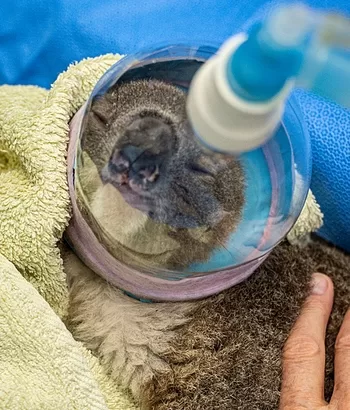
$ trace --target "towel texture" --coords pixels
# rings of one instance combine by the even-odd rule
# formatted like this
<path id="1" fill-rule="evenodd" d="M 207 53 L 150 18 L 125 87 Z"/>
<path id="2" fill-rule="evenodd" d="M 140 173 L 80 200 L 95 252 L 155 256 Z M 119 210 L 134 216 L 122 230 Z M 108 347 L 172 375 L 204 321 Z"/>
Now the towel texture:
<path id="1" fill-rule="evenodd" d="M 309 190 L 307 198 L 301 213 L 298 219 L 291 230 L 287 236 L 288 241 L 292 244 L 296 245 L 304 242 L 304 238 L 307 238 L 309 233 L 317 231 L 322 226 L 323 222 L 323 214 L 311 190 Z"/>
<path id="2" fill-rule="evenodd" d="M 79 343 L 75 341 L 60 319 L 30 283 L 26 281 L 10 262 L 0 255 L 0 366 L 1 370 L 0 381 L 0 409 L 7 410 L 26 410 L 49 409 L 70 410 L 75 409 L 88 410 L 136 410 L 125 394 L 118 393 L 116 387 L 103 371 L 96 358 Z"/>
<path id="3" fill-rule="evenodd" d="M 0 255 L 0 370 L 0 409 L 12 410 L 25 409 L 31 410 L 44 409 L 136 409 L 131 401 L 102 370 L 96 359 L 81 345 L 75 341 L 60 319 L 66 315 L 68 297 L 65 274 L 57 245 L 69 220 L 69 199 L 66 178 L 66 146 L 70 119 L 87 98 L 96 82 L 107 69 L 118 60 L 119 56 L 108 55 L 94 60 L 87 60 L 72 66 L 64 73 L 60 75 L 49 91 L 34 87 L 0 86 Z"/>
<path id="4" fill-rule="evenodd" d="M 60 75 L 49 92 L 35 87 L 0 86 L 0 89 L 0 252 L 11 261 L 60 315 L 64 315 L 67 305 L 67 296 L 65 278 L 59 253 L 56 243 L 61 237 L 69 219 L 69 198 L 67 188 L 65 158 L 69 121 L 78 108 L 85 102 L 97 81 L 106 70 L 117 61 L 118 56 L 108 55 L 98 59 L 85 61 L 69 68 L 67 72 Z"/>

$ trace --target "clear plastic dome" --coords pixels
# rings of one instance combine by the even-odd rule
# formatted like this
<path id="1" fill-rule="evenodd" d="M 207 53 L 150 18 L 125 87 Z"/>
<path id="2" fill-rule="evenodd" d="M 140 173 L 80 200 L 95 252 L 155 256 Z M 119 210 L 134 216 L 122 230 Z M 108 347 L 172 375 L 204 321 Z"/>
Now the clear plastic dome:
<path id="1" fill-rule="evenodd" d="M 288 102 L 284 120 L 272 139 L 259 149 L 235 157 L 206 151 L 201 148 L 186 117 L 186 96 L 191 80 L 198 68 L 217 51 L 210 47 L 170 46 L 151 52 L 125 57 L 117 63 L 101 78 L 88 101 L 75 117 L 71 126 L 70 156 L 74 159 L 74 168 L 70 180 L 70 185 L 74 217 L 68 233 L 71 244 L 86 264 L 113 283 L 138 297 L 159 300 L 179 300 L 203 297 L 229 287 L 249 276 L 290 230 L 302 210 L 309 188 L 311 169 L 310 141 L 293 99 Z"/>

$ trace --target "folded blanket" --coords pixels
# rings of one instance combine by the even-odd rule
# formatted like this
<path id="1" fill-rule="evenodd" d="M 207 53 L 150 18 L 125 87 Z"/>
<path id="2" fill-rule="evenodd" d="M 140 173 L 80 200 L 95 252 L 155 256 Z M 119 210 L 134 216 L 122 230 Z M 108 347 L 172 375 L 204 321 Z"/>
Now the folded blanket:
<path id="1" fill-rule="evenodd" d="M 119 410 L 132 410 L 136 409 L 126 395 L 118 391 L 116 387 L 103 371 L 96 358 L 80 344 L 75 341 L 60 319 L 35 289 L 4 257 L 0 255 L 0 366 L 1 370 L 0 381 L 0 409 L 13 410 L 61 409 L 102 410 L 112 409 Z"/>
<path id="2" fill-rule="evenodd" d="M 108 55 L 98 59 L 85 61 L 72 67 L 58 78 L 50 91 L 34 87 L 0 87 L 0 255 L 0 381 L 0 408 L 6 410 L 31 409 L 134 409 L 132 402 L 103 372 L 99 364 L 86 349 L 75 341 L 60 319 L 65 316 L 67 308 L 67 286 L 57 242 L 61 237 L 69 219 L 69 199 L 66 178 L 66 166 L 65 159 L 69 120 L 87 98 L 98 79 L 120 57 Z"/>
<path id="3" fill-rule="evenodd" d="M 125 387 L 133 387 L 133 392 L 140 391 L 141 382 L 149 383 L 153 380 L 150 370 L 146 379 L 141 377 L 143 363 L 151 362 L 149 349 L 143 345 L 142 356 L 138 347 L 140 333 L 129 332 L 130 339 L 134 345 L 134 361 L 124 368 L 120 366 L 118 376 L 105 374 L 99 364 L 83 346 L 75 341 L 62 322 L 67 312 L 67 286 L 60 253 L 57 245 L 69 220 L 69 200 L 66 177 L 66 147 L 70 119 L 86 100 L 96 82 L 107 69 L 118 60 L 119 56 L 107 55 L 103 57 L 83 61 L 70 67 L 67 72 L 60 75 L 50 91 L 34 87 L 0 87 L 0 255 L 0 328 L 1 332 L 0 345 L 0 408 L 9 410 L 46 408 L 73 409 L 134 409 L 133 405 L 125 394 L 117 388 L 115 383 L 121 381 Z M 144 332 L 143 338 L 153 346 L 159 346 L 159 353 L 166 354 L 176 328 L 187 322 L 185 315 L 188 310 L 184 305 L 177 311 L 173 304 L 154 305 L 145 310 L 140 304 L 122 295 L 118 302 L 123 309 L 118 310 L 122 324 L 128 323 L 128 315 L 134 314 L 135 330 Z M 299 220 L 289 237 L 293 242 L 319 227 L 322 221 L 322 215 L 311 193 Z M 137 380 L 127 377 L 132 366 L 138 376 Z M 142 320 L 136 321 L 142 311 L 146 319 L 141 327 Z M 163 360 L 158 359 L 159 368 L 163 368 Z M 123 331 L 117 334 L 123 341 Z M 133 305 L 133 310 L 126 309 L 128 305 Z M 147 309 L 154 310 L 149 315 Z"/>
<path id="4" fill-rule="evenodd" d="M 64 314 L 67 302 L 66 284 L 58 249 L 56 243 L 61 237 L 69 219 L 69 197 L 67 189 L 65 159 L 69 120 L 88 97 L 98 79 L 120 57 L 109 55 L 102 58 L 83 62 L 70 68 L 67 72 L 60 75 L 50 91 L 34 87 L 0 86 L 0 161 L 1 165 L 0 202 L 0 252 L 11 261 L 60 315 Z"/>

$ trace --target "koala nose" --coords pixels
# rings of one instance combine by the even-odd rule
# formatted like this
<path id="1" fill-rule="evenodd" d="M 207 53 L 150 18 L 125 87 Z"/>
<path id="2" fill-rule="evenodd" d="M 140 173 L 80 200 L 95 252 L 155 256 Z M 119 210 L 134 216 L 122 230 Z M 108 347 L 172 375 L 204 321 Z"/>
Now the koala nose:
<path id="1" fill-rule="evenodd" d="M 127 160 L 130 165 L 130 168 L 134 168 L 136 166 L 140 166 L 143 161 L 144 153 L 145 155 L 145 150 L 141 147 L 139 147 L 131 145 L 127 145 L 120 151 L 120 155 L 126 160 Z"/>
<path id="2" fill-rule="evenodd" d="M 120 152 L 120 154 L 129 165 L 129 179 L 136 178 L 150 182 L 155 182 L 159 174 L 159 167 L 158 165 L 162 159 L 159 157 L 162 155 L 155 155 L 148 152 L 144 148 L 131 145 L 126 145 Z"/>

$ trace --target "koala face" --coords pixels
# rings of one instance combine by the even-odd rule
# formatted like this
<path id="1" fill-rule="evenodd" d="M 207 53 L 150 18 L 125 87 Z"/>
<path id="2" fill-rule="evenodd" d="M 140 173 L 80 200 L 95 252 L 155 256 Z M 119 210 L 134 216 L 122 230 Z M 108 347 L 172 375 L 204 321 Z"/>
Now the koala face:
<path id="1" fill-rule="evenodd" d="M 212 227 L 218 224 L 231 209 L 227 209 L 226 200 L 219 192 L 223 177 L 230 169 L 238 175 L 237 188 L 241 189 L 239 167 L 235 159 L 217 154 L 207 154 L 197 145 L 193 131 L 187 120 L 185 106 L 186 94 L 175 87 L 154 80 L 149 82 L 139 81 L 124 84 L 108 95 L 101 97 L 92 105 L 88 129 L 91 138 L 96 139 L 96 145 L 90 144 L 90 155 L 93 161 L 96 157 L 102 183 L 113 185 L 129 205 L 145 213 L 149 218 L 176 228 Z"/>
<path id="2" fill-rule="evenodd" d="M 192 228 L 200 226 L 211 226 L 219 222 L 223 217 L 225 212 L 215 191 L 215 179 L 219 177 L 219 172 L 229 165 L 222 159 L 206 155 L 196 146 L 190 127 L 176 129 L 176 124 L 172 124 L 158 115 L 153 117 L 148 114 L 147 116 L 138 115 L 127 125 L 114 146 L 108 161 L 101 171 L 101 178 L 103 182 L 112 184 L 123 196 L 130 205 L 146 213 L 150 218 L 177 228 Z M 113 132 L 114 124 L 110 130 Z"/>

